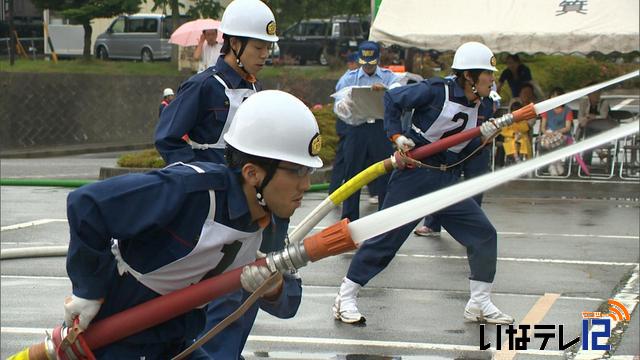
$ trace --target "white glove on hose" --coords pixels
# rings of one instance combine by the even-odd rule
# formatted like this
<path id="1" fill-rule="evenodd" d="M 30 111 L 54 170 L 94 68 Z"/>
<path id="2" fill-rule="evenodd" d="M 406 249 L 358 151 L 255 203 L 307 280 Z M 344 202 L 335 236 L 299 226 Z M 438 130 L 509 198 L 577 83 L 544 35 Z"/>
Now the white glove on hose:
<path id="1" fill-rule="evenodd" d="M 248 265 L 244 267 L 240 277 L 241 284 L 244 289 L 249 292 L 255 292 L 258 288 L 261 285 L 272 275 L 271 271 L 265 266 Z M 281 273 L 279 275 L 279 279 L 275 284 L 268 288 L 263 297 L 270 297 L 276 294 L 274 293 L 279 290 L 283 281 Z"/>
<path id="2" fill-rule="evenodd" d="M 406 151 L 410 150 L 415 147 L 415 143 L 410 139 L 404 136 L 405 135 L 400 135 L 395 139 L 395 143 L 397 146 L 399 150 Z"/>
<path id="3" fill-rule="evenodd" d="M 79 327 L 81 330 L 85 330 L 98 312 L 102 304 L 102 300 L 89 300 L 72 295 L 72 296 L 66 298 L 64 306 L 65 312 L 64 319 L 66 326 L 71 327 L 74 325 L 74 319 L 79 316 Z"/>

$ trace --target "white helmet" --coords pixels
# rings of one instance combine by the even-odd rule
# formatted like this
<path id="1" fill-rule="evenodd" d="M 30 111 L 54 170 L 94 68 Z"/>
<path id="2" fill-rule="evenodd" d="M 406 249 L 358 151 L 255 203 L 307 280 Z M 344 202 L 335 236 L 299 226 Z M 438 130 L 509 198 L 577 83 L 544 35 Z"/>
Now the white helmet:
<path id="1" fill-rule="evenodd" d="M 301 100 L 285 92 L 276 90 L 265 90 L 252 95 L 240 105 L 224 138 L 227 144 L 240 151 L 251 155 L 291 162 L 313 168 L 319 168 L 323 164 L 318 155 L 321 147 L 321 139 L 318 126 L 315 117 L 309 109 Z"/>
<path id="2" fill-rule="evenodd" d="M 259 0 L 234 0 L 226 8 L 222 17 L 220 29 L 223 34 L 259 39 L 270 42 L 278 42 L 278 37 L 276 34 L 276 25 L 275 18 L 271 10 L 266 4 Z"/>
<path id="3" fill-rule="evenodd" d="M 492 51 L 484 44 L 477 42 L 468 42 L 463 44 L 456 50 L 453 61 L 452 69 L 457 70 L 462 70 L 481 69 L 493 71 L 497 71 L 496 66 L 496 59 Z"/>
<path id="4" fill-rule="evenodd" d="M 165 88 L 163 92 L 163 96 L 165 97 L 173 95 L 175 95 L 172 89 L 170 88 Z"/>

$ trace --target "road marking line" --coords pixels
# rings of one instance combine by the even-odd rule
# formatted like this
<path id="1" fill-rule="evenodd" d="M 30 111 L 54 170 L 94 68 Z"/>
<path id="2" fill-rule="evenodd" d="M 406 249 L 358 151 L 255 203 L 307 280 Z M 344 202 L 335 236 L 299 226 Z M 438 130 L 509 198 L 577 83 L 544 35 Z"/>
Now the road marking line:
<path id="1" fill-rule="evenodd" d="M 5 231 L 18 229 L 45 224 L 53 222 L 67 222 L 67 219 L 38 219 L 40 220 L 35 220 L 33 221 L 6 226 L 0 228 L 0 231 Z"/>
<path id="2" fill-rule="evenodd" d="M 524 258 L 502 257 L 498 257 L 497 260 L 500 261 L 521 262 L 536 263 L 570 264 L 575 265 L 590 265 L 613 266 L 633 266 L 638 265 L 638 263 L 626 262 L 614 262 L 592 261 L 573 260 L 555 259 L 550 259 Z M 395 256 L 400 257 L 429 258 L 430 259 L 448 259 L 467 260 L 467 256 L 445 255 L 410 254 L 403 254 L 399 253 Z"/>
<path id="3" fill-rule="evenodd" d="M 632 274 L 620 291 L 613 296 L 613 299 L 623 304 L 631 315 L 634 311 L 639 302 L 637 289 L 640 278 L 639 271 L 640 273 L 640 265 L 635 267 Z M 600 359 L 605 358 L 605 354 L 609 351 L 599 350 L 583 350 L 581 344 L 580 349 L 574 358 L 578 360 L 593 359 Z M 619 322 L 613 319 L 610 322 L 610 332 L 613 334 Z M 593 326 L 589 330 L 589 334 L 587 335 L 587 339 L 591 339 L 592 333 L 595 330 Z M 617 334 L 622 338 L 624 332 Z"/>
<path id="4" fill-rule="evenodd" d="M 569 237 L 582 238 L 584 237 L 589 238 L 624 239 L 628 239 L 639 240 L 640 235 L 605 235 L 583 234 L 552 233 L 537 233 L 515 232 L 500 231 L 496 233 L 499 235 L 516 235 L 533 236 L 556 237 Z M 312 230 L 320 231 L 325 229 L 329 226 L 315 226 Z M 290 224 L 289 228 L 292 229 L 296 228 L 296 226 Z M 442 233 L 447 233 L 447 231 L 442 228 Z"/>
<path id="5" fill-rule="evenodd" d="M 303 297 L 334 297 L 339 286 L 317 285 L 306 285 L 302 284 L 303 289 L 328 290 L 331 292 L 310 294 L 308 293 L 303 293 Z M 468 293 L 468 290 L 455 290 L 419 289 L 389 288 L 390 287 L 364 287 L 361 291 L 365 292 L 382 290 L 404 292 L 408 290 L 417 291 L 440 292 L 444 293 L 449 292 L 453 292 Z M 17 279 L 32 280 L 46 280 L 69 281 L 69 277 L 19 275 L 1 275 L 0 278 L 7 280 Z M 587 297 L 561 296 L 560 299 L 565 300 L 585 301 L 602 302 L 607 300 L 607 299 Z M 538 298 L 541 295 L 535 294 L 500 293 L 492 293 L 497 296 L 530 297 Z"/>
<path id="6" fill-rule="evenodd" d="M 534 305 L 520 322 L 520 324 L 534 325 L 539 323 L 549 311 L 554 303 L 560 296 L 560 294 L 554 293 L 545 293 Z M 509 340 L 505 340 L 501 346 L 501 350 L 496 352 L 494 359 L 501 360 L 511 360 L 521 351 L 509 350 Z M 517 333 L 516 338 L 522 337 L 520 328 Z"/>
<path id="7" fill-rule="evenodd" d="M 353 346 L 363 348 L 375 347 L 380 348 L 398 348 L 412 350 L 433 350 L 456 351 L 481 351 L 478 346 L 463 345 L 441 344 L 413 342 L 385 341 L 344 339 L 328 338 L 274 336 L 251 335 L 247 338 L 249 342 L 263 342 L 289 344 L 332 345 Z M 41 328 L 1 327 L 0 332 L 4 334 L 37 335 L 44 335 L 45 331 L 49 331 L 51 329 Z M 565 352 L 554 351 L 526 350 L 521 353 L 544 355 L 562 356 Z"/>
<path id="8" fill-rule="evenodd" d="M 611 108 L 611 110 L 618 110 L 636 100 L 637 99 L 630 98 L 622 101 L 616 105 Z"/>

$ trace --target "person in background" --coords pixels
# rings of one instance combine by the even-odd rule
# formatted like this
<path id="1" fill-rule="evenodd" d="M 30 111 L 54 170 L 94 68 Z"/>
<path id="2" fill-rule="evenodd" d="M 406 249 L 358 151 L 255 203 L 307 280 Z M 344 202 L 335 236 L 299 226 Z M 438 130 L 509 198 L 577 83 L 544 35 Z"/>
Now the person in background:
<path id="1" fill-rule="evenodd" d="M 358 62 L 358 54 L 359 53 L 355 52 L 350 54 L 347 56 L 347 66 L 348 70 L 347 71 L 355 70 L 359 68 L 360 64 Z"/>
<path id="2" fill-rule="evenodd" d="M 507 68 L 502 73 L 498 81 L 497 88 L 498 94 L 506 81 L 508 83 L 512 94 L 512 98 L 519 97 L 521 89 L 523 84 L 532 82 L 532 77 L 530 69 L 526 65 L 522 64 L 518 55 L 516 54 L 509 54 L 506 59 Z"/>
<path id="3" fill-rule="evenodd" d="M 566 105 L 562 105 L 544 113 L 543 112 L 540 129 L 541 137 L 557 136 L 563 139 L 562 143 L 565 143 L 567 137 L 571 136 L 571 131 L 573 124 L 573 111 Z M 564 174 L 564 166 L 562 160 L 551 164 L 547 167 L 551 176 L 559 176 Z M 550 98 L 560 96 L 566 92 L 560 87 L 555 87 L 550 94 Z"/>
<path id="4" fill-rule="evenodd" d="M 519 121 L 501 129 L 500 133 L 503 138 L 503 147 L 506 158 L 505 165 L 509 165 L 515 163 L 531 158 L 532 152 L 530 137 L 530 127 L 528 121 Z M 523 106 L 522 102 L 517 98 L 512 99 L 509 111 L 512 112 L 519 109 Z"/>
<path id="5" fill-rule="evenodd" d="M 344 147 L 344 140 L 351 126 L 342 121 L 337 116 L 336 119 L 335 126 L 338 137 L 338 141 L 334 163 L 332 169 L 330 184 L 328 190 L 330 194 L 340 187 L 346 179 L 345 178 Z M 347 70 L 345 74 L 352 70 L 356 70 L 361 66 L 358 62 L 358 53 L 354 52 L 347 56 Z M 369 193 L 369 203 L 376 206 L 379 202 L 375 189 L 375 186 L 367 186 Z"/>
<path id="6" fill-rule="evenodd" d="M 207 29 L 203 30 L 193 55 L 193 60 L 199 62 L 198 69 L 198 73 L 199 73 L 214 65 L 221 53 L 222 44 L 219 44 L 217 40 L 218 34 L 218 29 Z"/>
<path id="7" fill-rule="evenodd" d="M 159 116 L 161 115 L 166 106 L 168 106 L 170 102 L 174 99 L 175 96 L 173 90 L 170 88 L 165 88 L 163 91 L 163 99 L 159 107 Z"/>
<path id="8" fill-rule="evenodd" d="M 389 157 L 393 152 L 392 145 L 385 136 L 382 119 L 364 119 L 354 118 L 350 110 L 350 99 L 344 98 L 337 98 L 334 105 L 334 111 L 342 121 L 358 124 L 350 127 L 345 137 L 344 143 L 345 181 L 350 179 L 374 163 Z M 336 86 L 336 92 L 350 86 L 370 86 L 373 91 L 383 91 L 394 86 L 399 86 L 397 76 L 390 70 L 379 67 L 380 49 L 377 43 L 370 41 L 364 41 L 359 45 L 358 54 L 358 62 L 361 68 L 348 71 L 340 78 Z M 348 218 L 353 221 L 359 218 L 360 192 L 359 190 L 343 202 L 342 218 Z M 382 204 L 386 191 L 386 186 L 389 176 L 385 174 L 368 185 L 378 197 L 378 204 Z"/>
<path id="9" fill-rule="evenodd" d="M 601 91 L 597 91 L 589 94 L 581 100 L 579 107 L 578 116 L 579 125 L 577 137 L 578 139 L 590 137 L 616 125 L 609 117 L 609 112 L 611 108 L 609 100 L 601 98 Z M 584 152 L 582 156 L 586 164 L 591 165 L 593 154 L 593 150 L 589 150 Z M 589 86 L 596 84 L 598 82 L 592 82 L 586 85 Z"/>
<path id="10" fill-rule="evenodd" d="M 345 180 L 344 145 L 344 140 L 348 131 L 351 126 L 347 124 L 336 116 L 335 124 L 335 128 L 338 139 L 333 167 L 332 168 L 331 178 L 328 192 L 330 194 L 340 187 Z M 347 56 L 347 69 L 345 74 L 351 71 L 359 68 L 357 51 L 356 53 L 352 53 Z"/>

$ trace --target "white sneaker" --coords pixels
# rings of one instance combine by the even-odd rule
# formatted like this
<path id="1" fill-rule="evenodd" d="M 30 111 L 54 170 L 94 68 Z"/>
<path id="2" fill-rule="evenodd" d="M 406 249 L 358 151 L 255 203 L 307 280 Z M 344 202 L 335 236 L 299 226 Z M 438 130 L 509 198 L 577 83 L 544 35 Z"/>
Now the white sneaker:
<path id="1" fill-rule="evenodd" d="M 496 324 L 511 324 L 515 321 L 513 317 L 502 312 L 491 302 L 490 296 L 492 285 L 492 283 L 470 280 L 470 288 L 471 296 L 466 306 L 464 313 L 464 318 L 466 321 Z"/>
<path id="2" fill-rule="evenodd" d="M 348 324 L 363 323 L 367 320 L 364 317 L 359 311 L 357 307 L 357 295 L 361 286 L 345 277 L 341 285 L 338 295 L 336 296 L 332 310 L 334 318 Z"/>
<path id="3" fill-rule="evenodd" d="M 491 314 L 485 315 L 483 314 L 481 309 L 476 307 L 466 307 L 464 313 L 464 318 L 466 321 L 483 323 L 496 324 L 511 324 L 515 322 L 514 318 L 498 310 L 497 312 Z"/>

